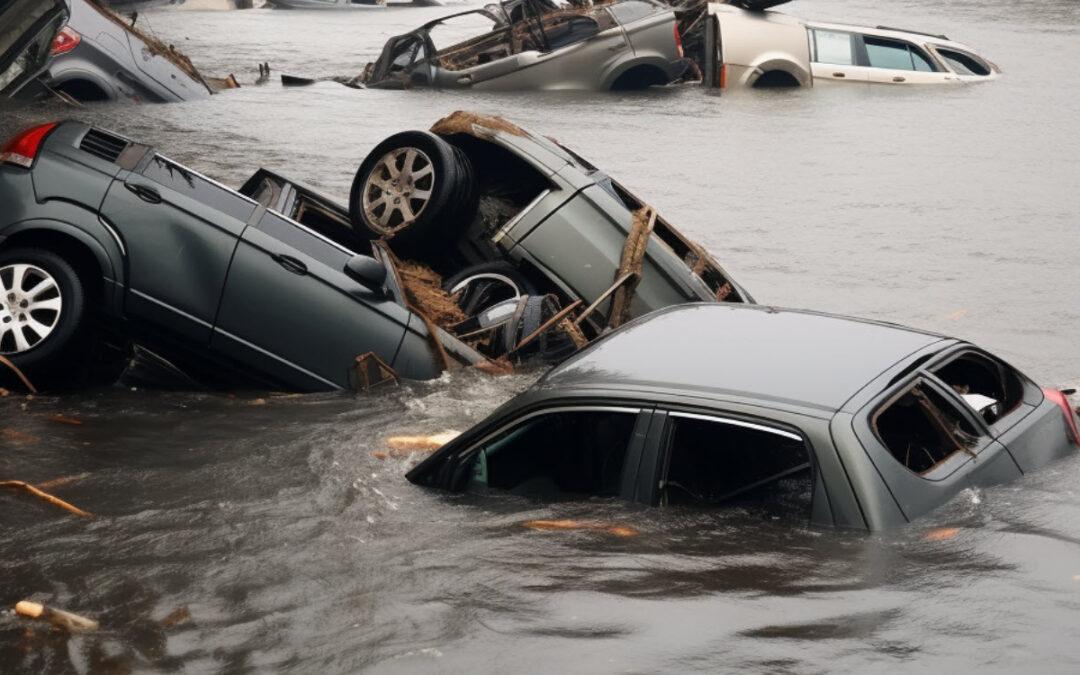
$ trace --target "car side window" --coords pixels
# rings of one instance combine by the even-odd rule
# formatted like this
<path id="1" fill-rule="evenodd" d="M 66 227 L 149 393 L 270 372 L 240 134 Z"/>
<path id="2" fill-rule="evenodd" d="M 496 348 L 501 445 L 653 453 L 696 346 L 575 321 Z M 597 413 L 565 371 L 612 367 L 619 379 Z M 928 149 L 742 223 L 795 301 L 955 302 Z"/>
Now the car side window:
<path id="1" fill-rule="evenodd" d="M 958 453 L 974 453 L 984 435 L 948 400 L 922 378 L 904 390 L 875 414 L 872 425 L 879 439 L 896 460 L 915 473 L 925 475 Z"/>
<path id="2" fill-rule="evenodd" d="M 938 47 L 936 52 L 944 59 L 946 63 L 956 74 L 961 75 L 989 76 L 992 72 L 990 67 L 974 56 L 957 51 L 945 49 Z"/>
<path id="3" fill-rule="evenodd" d="M 219 186 L 188 169 L 157 154 L 143 172 L 143 176 L 179 193 L 245 222 L 254 211 L 254 202 L 226 188 Z"/>
<path id="4" fill-rule="evenodd" d="M 933 72 L 934 68 L 926 57 L 916 48 L 905 42 L 870 36 L 863 37 L 870 66 L 876 68 L 913 71 Z"/>
<path id="5" fill-rule="evenodd" d="M 812 490 L 810 453 L 806 443 L 799 434 L 741 421 L 672 413 L 664 472 L 660 483 L 662 504 L 680 504 L 715 505 L 742 496 L 766 497 L 768 501 L 792 503 L 808 517 Z"/>
<path id="6" fill-rule="evenodd" d="M 854 65 L 853 34 L 843 32 L 813 29 L 814 43 L 814 62 L 836 65 Z"/>
<path id="7" fill-rule="evenodd" d="M 658 12 L 658 8 L 650 3 L 643 2 L 639 0 L 629 0 L 629 1 L 611 5 L 608 9 L 618 22 L 622 24 L 627 24 L 652 15 Z"/>
<path id="8" fill-rule="evenodd" d="M 528 419 L 483 444 L 475 456 L 469 488 L 473 490 L 493 488 L 517 494 L 550 499 L 571 495 L 616 496 L 620 494 L 624 462 L 638 414 L 635 410 L 584 410 L 551 411 Z"/>
<path id="9" fill-rule="evenodd" d="M 1023 398 L 1023 385 L 1019 375 L 1013 370 L 1002 363 L 976 352 L 966 352 L 933 370 L 934 374 L 946 384 L 955 390 L 959 397 L 981 416 L 988 425 L 992 425 L 1018 408 Z"/>

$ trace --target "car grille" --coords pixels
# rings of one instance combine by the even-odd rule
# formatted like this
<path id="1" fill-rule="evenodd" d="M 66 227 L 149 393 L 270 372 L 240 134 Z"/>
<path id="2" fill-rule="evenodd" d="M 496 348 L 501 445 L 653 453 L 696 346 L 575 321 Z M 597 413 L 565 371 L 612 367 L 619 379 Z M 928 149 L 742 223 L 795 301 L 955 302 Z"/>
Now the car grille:
<path id="1" fill-rule="evenodd" d="M 84 137 L 81 142 L 79 148 L 83 151 L 107 161 L 115 163 L 129 144 L 126 140 L 92 128 Z"/>

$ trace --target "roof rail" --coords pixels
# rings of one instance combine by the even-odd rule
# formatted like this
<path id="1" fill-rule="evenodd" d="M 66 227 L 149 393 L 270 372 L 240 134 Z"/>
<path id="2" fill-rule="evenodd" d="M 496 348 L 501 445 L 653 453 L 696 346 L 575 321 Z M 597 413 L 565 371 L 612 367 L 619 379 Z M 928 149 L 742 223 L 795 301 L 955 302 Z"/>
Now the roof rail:
<path id="1" fill-rule="evenodd" d="M 880 25 L 874 27 L 879 30 L 887 30 L 899 32 L 903 32 L 937 38 L 944 40 L 949 40 L 948 36 L 941 34 L 935 34 L 926 32 Z"/>

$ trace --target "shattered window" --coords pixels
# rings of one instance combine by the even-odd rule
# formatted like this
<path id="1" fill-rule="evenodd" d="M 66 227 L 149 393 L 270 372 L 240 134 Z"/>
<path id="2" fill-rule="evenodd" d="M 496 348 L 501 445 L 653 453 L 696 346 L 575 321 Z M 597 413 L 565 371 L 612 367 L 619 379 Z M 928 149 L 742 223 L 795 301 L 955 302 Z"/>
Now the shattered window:
<path id="1" fill-rule="evenodd" d="M 624 460 L 637 417 L 637 411 L 581 410 L 552 412 L 528 420 L 484 445 L 476 455 L 470 487 L 474 489 L 492 488 L 506 490 L 516 494 L 549 499 L 570 495 L 618 496 L 620 492 Z"/>
<path id="2" fill-rule="evenodd" d="M 985 420 L 988 425 L 992 425 L 1018 407 L 1023 398 L 1023 385 L 1015 371 L 1001 363 L 974 352 L 969 352 L 962 355 L 935 370 L 934 374 L 957 392 L 961 399 Z"/>
<path id="3" fill-rule="evenodd" d="M 854 65 L 852 43 L 852 35 L 848 33 L 822 30 L 813 30 L 815 46 L 815 62 L 838 65 Z"/>
<path id="4" fill-rule="evenodd" d="M 797 434 L 739 421 L 673 414 L 671 434 L 665 470 L 661 483 L 661 503 L 669 504 L 715 505 L 741 497 L 754 500 L 789 504 L 808 518 L 811 493 L 809 452 L 802 438 Z"/>
<path id="5" fill-rule="evenodd" d="M 973 453 L 980 440 L 980 433 L 974 426 L 958 409 L 924 381 L 919 381 L 875 416 L 874 426 L 879 438 L 892 455 L 910 470 L 924 476 L 956 453 Z"/>
<path id="6" fill-rule="evenodd" d="M 944 59 L 948 65 L 956 74 L 961 75 L 989 76 L 992 70 L 978 59 L 970 55 L 956 51 L 938 48 L 937 52 Z"/>

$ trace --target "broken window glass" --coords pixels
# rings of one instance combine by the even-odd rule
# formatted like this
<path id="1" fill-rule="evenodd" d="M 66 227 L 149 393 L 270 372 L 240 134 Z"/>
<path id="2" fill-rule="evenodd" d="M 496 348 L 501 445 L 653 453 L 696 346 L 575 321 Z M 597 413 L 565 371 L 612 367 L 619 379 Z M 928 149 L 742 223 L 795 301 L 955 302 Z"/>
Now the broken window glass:
<path id="1" fill-rule="evenodd" d="M 837 65 L 854 65 L 852 43 L 852 35 L 848 33 L 822 30 L 813 30 L 815 46 L 815 62 Z"/>
<path id="2" fill-rule="evenodd" d="M 796 434 L 738 421 L 672 414 L 672 429 L 664 474 L 661 483 L 661 504 L 678 504 L 715 505 L 740 497 L 756 497 L 758 501 L 789 502 L 808 517 L 811 492 L 810 479 L 810 457 L 805 442 Z"/>
<path id="3" fill-rule="evenodd" d="M 636 411 L 576 410 L 547 413 L 530 419 L 484 444 L 475 457 L 470 485 L 472 489 L 495 488 L 522 495 L 551 499 L 572 495 L 619 496 L 624 460 L 637 416 Z"/>
<path id="4" fill-rule="evenodd" d="M 955 390 L 960 397 L 991 426 L 1020 406 L 1023 396 L 1023 386 L 1017 373 L 1001 363 L 975 352 L 967 352 L 934 371 L 935 375 Z"/>
<path id="5" fill-rule="evenodd" d="M 971 55 L 956 51 L 938 48 L 937 52 L 944 59 L 948 65 L 956 74 L 961 75 L 990 76 L 991 72 L 990 67 Z"/>
<path id="6" fill-rule="evenodd" d="M 927 474 L 954 455 L 961 452 L 973 453 L 980 440 L 980 433 L 968 419 L 951 403 L 924 381 L 920 380 L 876 415 L 874 426 L 879 438 L 892 455 L 910 470 L 921 475 Z"/>

